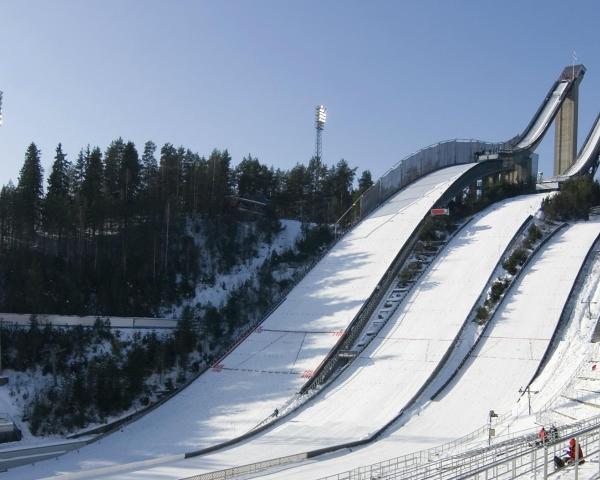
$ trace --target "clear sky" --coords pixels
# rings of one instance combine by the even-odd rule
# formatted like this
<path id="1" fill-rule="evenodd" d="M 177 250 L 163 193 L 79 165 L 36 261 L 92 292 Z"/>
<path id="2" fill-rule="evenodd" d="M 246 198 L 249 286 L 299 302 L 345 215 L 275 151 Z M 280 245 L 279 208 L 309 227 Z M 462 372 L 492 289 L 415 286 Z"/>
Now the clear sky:
<path id="1" fill-rule="evenodd" d="M 376 177 L 407 154 L 436 141 L 459 137 L 498 141 L 512 137 L 526 125 L 563 67 L 570 64 L 573 50 L 588 70 L 580 91 L 580 140 L 584 138 L 600 108 L 600 2 L 593 0 L 487 1 L 351 1 L 221 0 L 217 1 L 67 0 L 40 1 L 0 0 L 0 90 L 4 91 L 4 126 L 0 127 L 0 184 L 17 178 L 27 144 L 34 140 L 41 148 L 47 173 L 58 142 L 62 142 L 71 159 L 87 143 L 104 147 L 117 136 L 133 140 L 140 149 L 145 140 L 185 146 L 206 155 L 214 148 L 228 148 L 236 164 L 249 152 L 265 163 L 285 168 L 308 161 L 314 150 L 313 106 L 323 103 L 329 110 L 323 142 L 323 160 L 329 164 L 344 158 L 361 170 L 369 167 Z M 540 148 L 542 171 L 551 172 L 552 139 L 550 134 Z"/>

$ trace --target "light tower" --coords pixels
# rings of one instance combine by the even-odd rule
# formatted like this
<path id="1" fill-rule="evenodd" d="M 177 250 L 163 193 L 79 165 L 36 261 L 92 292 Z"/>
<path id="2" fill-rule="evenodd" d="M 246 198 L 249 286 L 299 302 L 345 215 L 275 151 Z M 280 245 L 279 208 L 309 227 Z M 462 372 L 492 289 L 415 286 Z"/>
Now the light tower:
<path id="1" fill-rule="evenodd" d="M 322 148 L 322 132 L 325 126 L 327 113 L 326 108 L 322 105 L 318 105 L 315 110 L 316 114 L 315 115 L 316 137 L 315 157 L 321 160 Z"/>
<path id="2" fill-rule="evenodd" d="M 4 92 L 0 91 L 0 126 L 2 126 L 2 99 L 3 93 Z"/>

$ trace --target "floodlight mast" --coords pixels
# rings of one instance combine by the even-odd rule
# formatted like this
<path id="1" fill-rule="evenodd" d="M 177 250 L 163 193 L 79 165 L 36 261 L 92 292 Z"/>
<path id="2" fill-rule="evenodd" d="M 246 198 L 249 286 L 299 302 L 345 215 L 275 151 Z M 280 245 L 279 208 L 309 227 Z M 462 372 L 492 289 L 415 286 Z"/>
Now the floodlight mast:
<path id="1" fill-rule="evenodd" d="M 2 109 L 2 99 L 3 93 L 4 92 L 0 91 L 0 125 L 1 127 L 3 122 Z"/>
<path id="2" fill-rule="evenodd" d="M 327 113 L 326 108 L 322 105 L 318 105 L 315 109 L 316 142 L 315 151 L 315 157 L 320 160 L 322 155 L 322 132 L 324 128 L 326 121 Z"/>

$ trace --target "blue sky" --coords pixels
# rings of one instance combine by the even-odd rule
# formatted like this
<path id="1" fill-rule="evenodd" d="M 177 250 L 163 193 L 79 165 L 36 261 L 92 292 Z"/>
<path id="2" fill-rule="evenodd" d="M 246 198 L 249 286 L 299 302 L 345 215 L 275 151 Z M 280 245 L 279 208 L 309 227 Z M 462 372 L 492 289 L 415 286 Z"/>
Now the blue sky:
<path id="1" fill-rule="evenodd" d="M 570 63 L 573 50 L 588 70 L 580 91 L 580 140 L 584 138 L 600 108 L 599 2 L 593 0 L 564 2 L 546 1 L 275 1 L 135 1 L 131 0 L 45 1 L 0 0 L 0 90 L 4 91 L 4 126 L 0 128 L 0 184 L 17 178 L 27 144 L 33 140 L 41 147 L 45 167 L 48 172 L 57 142 L 62 142 L 71 159 L 87 143 L 104 147 L 117 136 L 133 140 L 140 147 L 147 140 L 186 146 L 206 155 L 214 148 L 228 148 L 236 164 L 248 152 L 266 163 L 284 168 L 308 161 L 314 150 L 313 110 L 316 104 L 326 104 L 329 115 L 323 141 L 323 161 L 333 164 L 343 157 L 361 170 L 369 167 L 376 177 L 407 154 L 436 141 L 457 137 L 501 141 L 513 136 L 525 126 L 562 68 Z M 539 148 L 542 170 L 549 172 L 552 159 L 551 134 Z"/>

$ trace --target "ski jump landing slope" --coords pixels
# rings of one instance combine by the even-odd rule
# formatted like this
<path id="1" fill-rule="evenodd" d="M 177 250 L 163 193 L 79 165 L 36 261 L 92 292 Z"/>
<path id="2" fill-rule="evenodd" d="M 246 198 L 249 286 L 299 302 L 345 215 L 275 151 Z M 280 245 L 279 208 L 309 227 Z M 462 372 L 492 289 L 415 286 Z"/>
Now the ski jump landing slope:
<path id="1" fill-rule="evenodd" d="M 492 320 L 488 330 L 455 379 L 435 401 L 429 403 L 418 416 L 413 416 L 406 424 L 379 441 L 355 452 L 327 460 L 286 470 L 284 477 L 273 474 L 264 478 L 311 479 L 333 474 L 446 443 L 467 434 L 485 424 L 489 410 L 503 413 L 510 411 L 520 397 L 518 390 L 530 382 L 548 346 L 581 265 L 600 232 L 600 221 L 592 221 L 573 225 L 559 233 L 541 249 L 514 286 Z"/>
<path id="2" fill-rule="evenodd" d="M 172 455 L 214 445 L 246 433 L 294 395 L 330 350 L 371 293 L 401 248 L 419 223 L 444 192 L 464 173 L 477 164 L 472 163 L 445 168 L 427 175 L 400 191 L 342 238 L 290 293 L 286 299 L 260 327 L 253 332 L 212 370 L 208 371 L 170 401 L 122 430 L 74 453 L 67 454 L 58 461 L 40 462 L 35 466 L 14 468 L 14 479 L 38 478 L 65 470 L 75 471 L 127 462 L 140 461 L 166 455 Z"/>
<path id="3" fill-rule="evenodd" d="M 152 479 L 177 478 L 307 451 L 365 438 L 394 418 L 417 392 L 432 373 L 456 336 L 505 249 L 525 219 L 539 208 L 543 195 L 520 197 L 494 205 L 480 214 L 456 235 L 421 278 L 396 314 L 358 359 L 331 386 L 280 425 L 238 446 L 203 456 L 135 473 L 120 471 L 114 478 L 139 478 Z"/>

